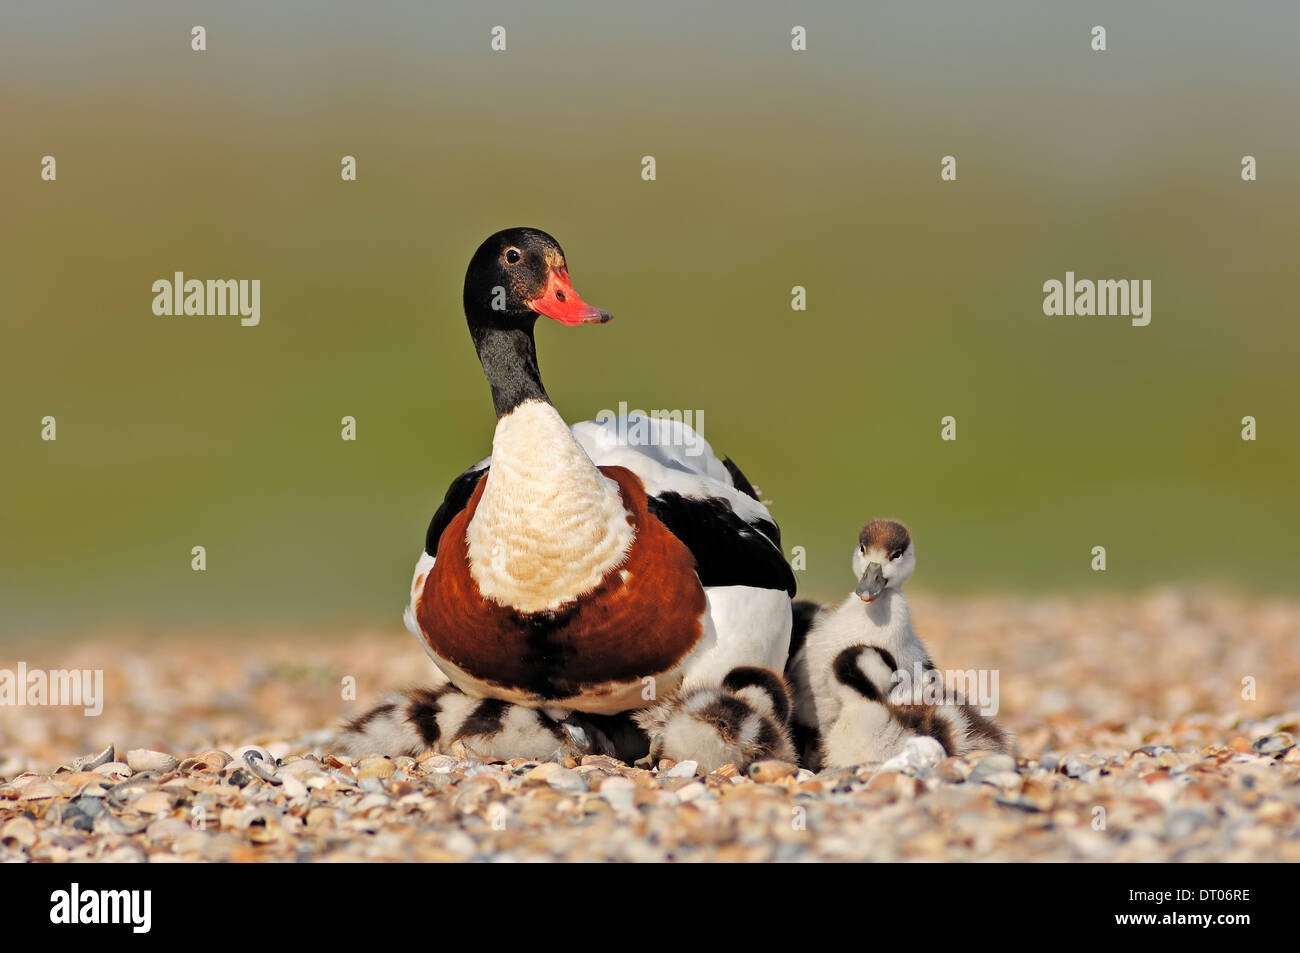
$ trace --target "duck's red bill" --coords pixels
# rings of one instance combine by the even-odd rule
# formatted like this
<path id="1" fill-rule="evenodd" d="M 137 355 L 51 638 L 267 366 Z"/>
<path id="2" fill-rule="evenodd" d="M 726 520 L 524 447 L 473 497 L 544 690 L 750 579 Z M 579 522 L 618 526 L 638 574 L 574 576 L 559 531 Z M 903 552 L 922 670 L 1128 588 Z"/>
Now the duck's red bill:
<path id="1" fill-rule="evenodd" d="M 526 302 L 527 306 L 534 311 L 551 318 L 567 326 L 591 323 L 605 323 L 613 317 L 609 313 L 589 305 L 574 291 L 565 268 L 552 268 L 549 272 L 546 288 L 541 296 Z"/>

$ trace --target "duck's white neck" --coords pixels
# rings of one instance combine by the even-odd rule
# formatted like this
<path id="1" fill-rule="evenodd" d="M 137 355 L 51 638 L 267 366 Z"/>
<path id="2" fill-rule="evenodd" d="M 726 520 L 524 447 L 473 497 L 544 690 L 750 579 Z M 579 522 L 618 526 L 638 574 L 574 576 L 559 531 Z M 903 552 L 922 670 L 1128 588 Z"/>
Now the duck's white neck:
<path id="1" fill-rule="evenodd" d="M 600 473 L 554 407 L 544 400 L 528 400 L 499 418 L 493 441 L 493 456 L 482 496 L 467 531 L 470 571 L 484 597 L 523 612 L 551 611 L 593 589 L 609 571 L 625 560 L 634 536 L 617 484 Z"/>

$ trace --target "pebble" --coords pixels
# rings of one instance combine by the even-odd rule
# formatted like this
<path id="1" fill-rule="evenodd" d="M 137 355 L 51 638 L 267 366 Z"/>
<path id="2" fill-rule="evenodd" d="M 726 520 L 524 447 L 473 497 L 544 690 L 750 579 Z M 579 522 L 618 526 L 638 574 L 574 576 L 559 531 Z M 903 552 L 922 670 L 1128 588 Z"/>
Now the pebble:
<path id="1" fill-rule="evenodd" d="M 100 815 L 106 810 L 102 791 L 97 795 L 85 793 L 69 802 L 65 811 L 75 813 L 92 819 Z"/>
<path id="2" fill-rule="evenodd" d="M 566 768 L 562 768 L 551 773 L 547 778 L 548 785 L 557 790 L 571 792 L 587 791 L 588 787 L 586 780 L 577 771 Z"/>
<path id="3" fill-rule="evenodd" d="M 1144 745 L 1134 750 L 1150 757 L 1157 757 L 1165 754 L 1172 753 L 1174 749 L 1165 745 Z"/>
<path id="4" fill-rule="evenodd" d="M 1045 809 L 1041 804 L 1034 800 L 1018 794 L 1000 795 L 995 798 L 995 803 L 1006 807 L 1010 807 L 1034 813 L 1040 812 Z"/>
<path id="5" fill-rule="evenodd" d="M 195 643 L 143 652 L 134 663 L 152 669 L 151 692 L 141 704 L 106 708 L 94 738 L 148 738 L 181 761 L 171 770 L 134 771 L 124 748 L 86 753 L 86 719 L 70 710 L 11 711 L 0 768 L 0 861 L 349 861 L 811 861 L 1300 862 L 1300 660 L 1294 650 L 1300 604 L 1154 596 L 1117 599 L 927 601 L 925 617 L 975 664 L 1002 665 L 1003 719 L 1016 734 L 1019 760 L 976 755 L 888 772 L 867 767 L 819 772 L 763 765 L 752 778 L 746 766 L 726 765 L 701 777 L 699 766 L 665 760 L 657 770 L 638 769 L 606 756 L 540 752 L 533 759 L 482 759 L 461 748 L 420 757 L 351 759 L 337 753 L 327 732 L 282 733 L 284 724 L 320 725 L 336 702 L 337 682 L 330 678 L 316 688 L 285 678 L 249 685 L 246 659 L 281 650 L 273 641 L 248 654 L 223 644 L 197 659 Z M 323 642 L 322 657 L 369 685 L 392 684 L 392 663 L 367 654 L 361 636 L 342 649 Z M 1271 671 L 1269 693 L 1251 705 L 1238 704 L 1232 671 Z M 249 749 L 262 751 L 261 778 L 242 759 Z M 1106 829 L 1093 829 L 1103 808 Z"/>
<path id="6" fill-rule="evenodd" d="M 971 766 L 961 757 L 948 757 L 939 763 L 936 769 L 937 776 L 942 780 L 952 783 L 961 783 L 967 780 L 971 772 Z"/>
<path id="7" fill-rule="evenodd" d="M 867 784 L 867 791 L 884 791 L 909 797 L 913 797 L 924 790 L 924 783 L 918 779 L 901 773 L 889 771 L 876 773 Z"/>
<path id="8" fill-rule="evenodd" d="M 1009 755 L 1001 754 L 994 754 L 982 760 L 973 767 L 967 779 L 970 783 L 977 784 L 981 783 L 1003 788 L 1018 788 L 1020 783 L 1015 759 Z"/>
<path id="9" fill-rule="evenodd" d="M 757 783 L 764 784 L 777 782 L 795 776 L 799 768 L 794 764 L 776 760 L 765 760 L 756 762 L 750 765 L 748 771 L 748 776 Z M 696 765 L 690 761 L 680 763 L 679 768 L 683 765 Z M 694 775 L 695 767 L 692 768 L 690 777 Z M 689 776 L 682 774 L 672 775 L 679 777 Z"/>
<path id="10" fill-rule="evenodd" d="M 1292 735 L 1286 732 L 1279 732 L 1261 737 L 1251 744 L 1251 750 L 1257 753 L 1278 756 L 1284 754 L 1296 746 Z"/>
<path id="11" fill-rule="evenodd" d="M 102 859 L 109 863 L 145 863 L 147 858 L 143 850 L 132 845 L 124 845 L 104 855 Z"/>
<path id="12" fill-rule="evenodd" d="M 1064 764 L 1064 773 L 1071 778 L 1081 778 L 1093 770 L 1091 766 L 1078 757 L 1069 757 Z"/>
<path id="13" fill-rule="evenodd" d="M 945 754 L 943 747 L 938 741 L 927 736 L 920 736 L 909 741 L 902 751 L 889 759 L 880 766 L 879 770 L 904 772 L 925 776 L 944 760 Z M 1014 770 L 1014 759 L 1011 764 Z"/>
<path id="14" fill-rule="evenodd" d="M 1176 811 L 1168 817 L 1164 829 L 1164 835 L 1167 840 L 1181 841 L 1190 837 L 1201 827 L 1209 823 L 1209 816 L 1206 812 L 1188 809 Z"/>
<path id="15" fill-rule="evenodd" d="M 634 783 L 626 777 L 615 776 L 604 779 L 601 783 L 599 789 L 599 795 L 617 811 L 624 811 L 632 809 L 635 803 L 636 787 Z"/>
<path id="16" fill-rule="evenodd" d="M 364 796 L 356 805 L 356 810 L 363 812 L 376 808 L 385 808 L 389 806 L 392 799 L 386 795 L 381 793 L 372 793 Z"/>

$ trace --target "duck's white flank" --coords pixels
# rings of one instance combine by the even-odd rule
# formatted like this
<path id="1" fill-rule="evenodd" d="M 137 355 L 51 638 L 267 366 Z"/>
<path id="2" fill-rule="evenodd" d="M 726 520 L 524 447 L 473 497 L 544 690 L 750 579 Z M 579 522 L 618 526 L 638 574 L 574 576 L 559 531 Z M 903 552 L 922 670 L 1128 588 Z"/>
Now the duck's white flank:
<path id="1" fill-rule="evenodd" d="M 471 575 L 485 598 L 524 612 L 552 610 L 595 588 L 605 575 L 625 560 L 635 535 L 617 485 L 598 471 L 554 407 L 542 401 L 527 401 L 498 421 L 493 441 L 492 465 L 476 511 L 466 530 Z"/>
<path id="2" fill-rule="evenodd" d="M 780 672 L 788 655 L 792 622 L 791 601 L 785 591 L 743 586 L 706 587 L 708 625 L 700 644 L 684 666 L 686 674 L 682 690 L 688 692 L 719 683 L 735 667 L 745 665 L 761 666 Z"/>

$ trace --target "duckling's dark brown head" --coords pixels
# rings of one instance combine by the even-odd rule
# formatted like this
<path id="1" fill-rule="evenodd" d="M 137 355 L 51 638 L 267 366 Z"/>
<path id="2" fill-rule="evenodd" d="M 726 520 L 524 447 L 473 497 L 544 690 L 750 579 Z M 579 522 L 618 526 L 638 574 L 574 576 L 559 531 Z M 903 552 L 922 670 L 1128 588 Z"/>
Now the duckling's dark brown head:
<path id="1" fill-rule="evenodd" d="M 866 602 L 871 603 L 887 589 L 900 590 L 915 569 L 915 552 L 910 533 L 906 526 L 894 520 L 876 519 L 866 524 L 860 532 L 858 548 L 854 552 L 852 567 L 860 582 L 854 592 Z"/>

